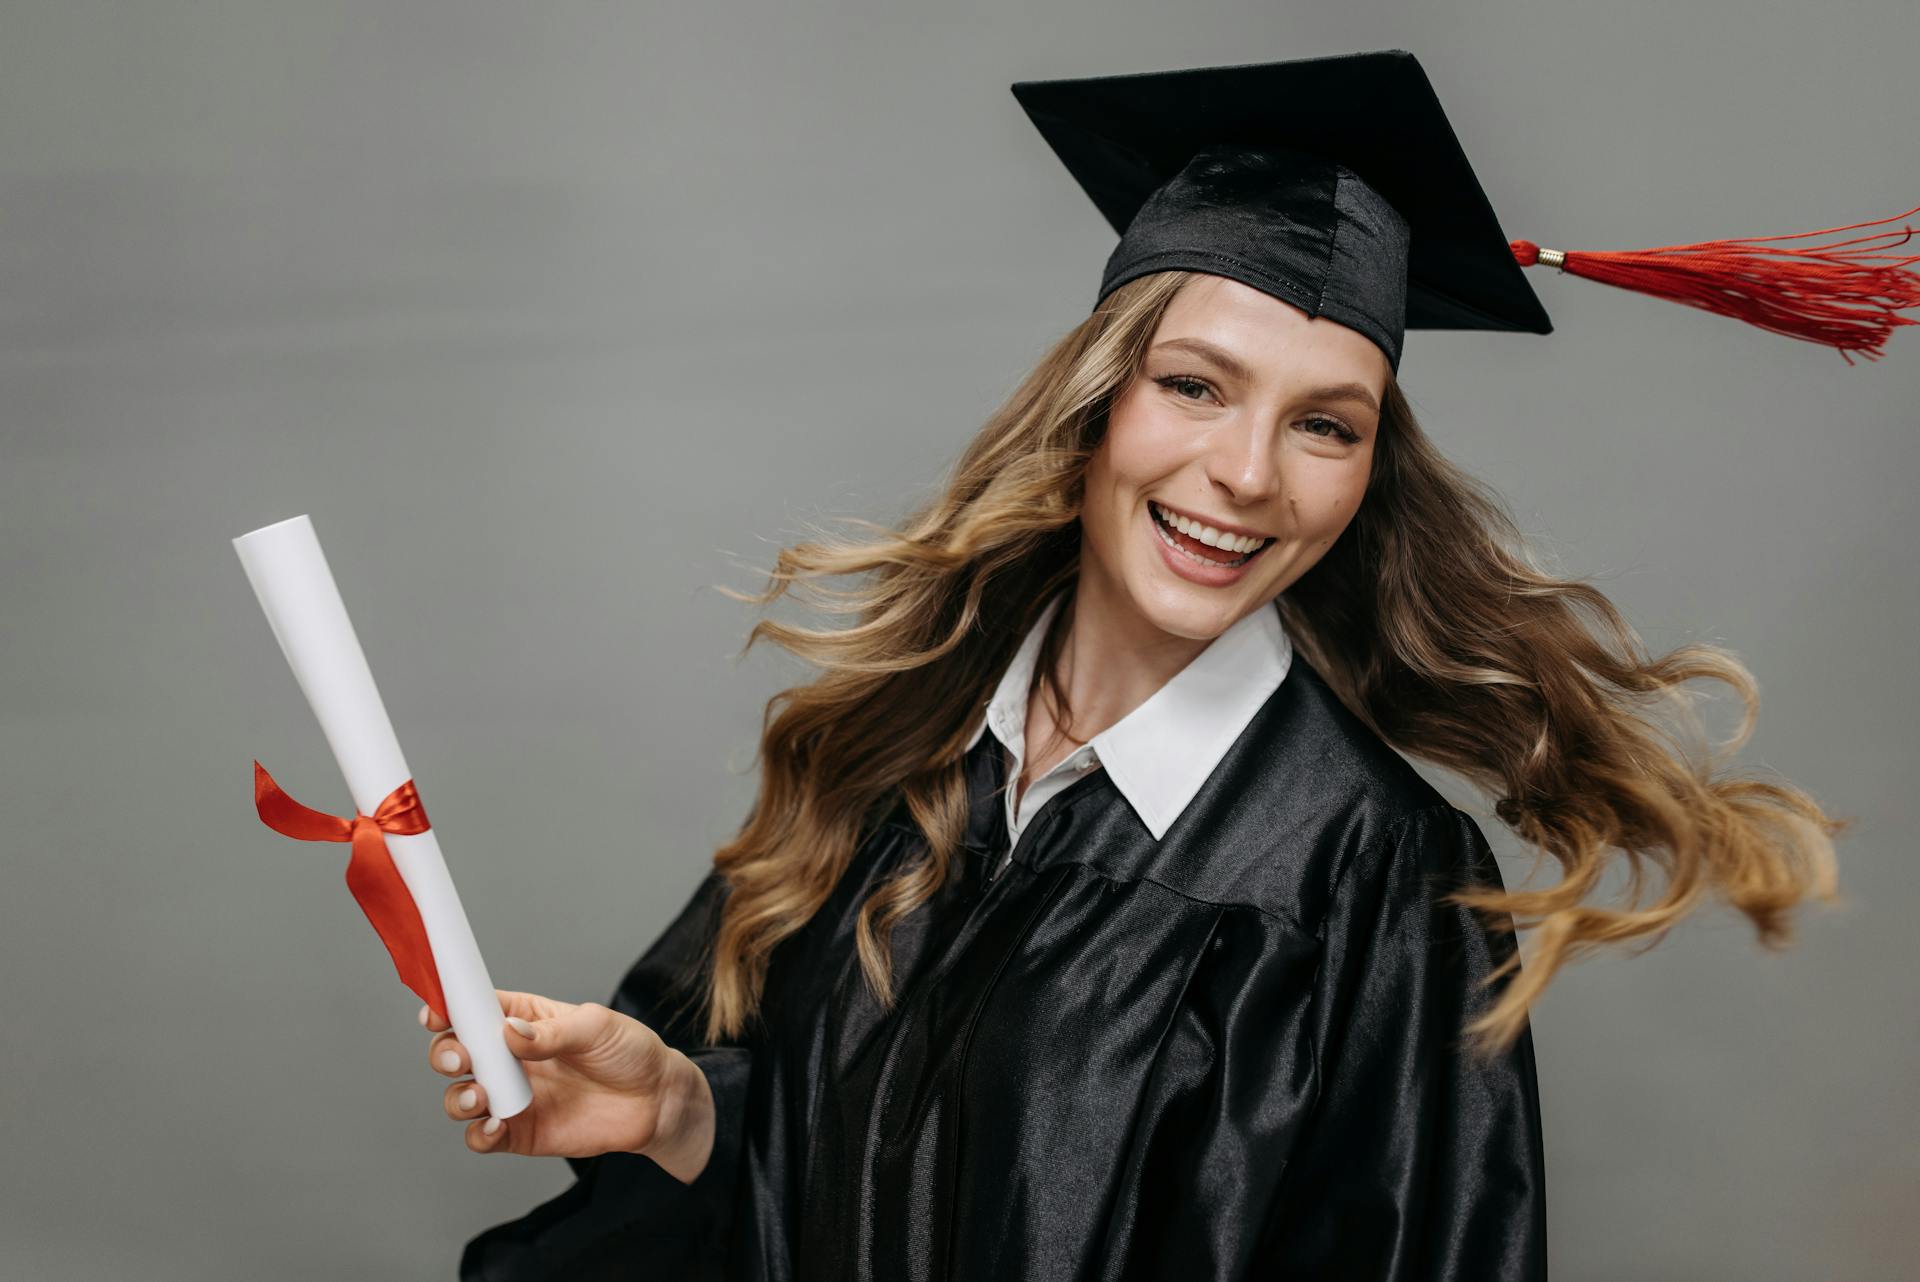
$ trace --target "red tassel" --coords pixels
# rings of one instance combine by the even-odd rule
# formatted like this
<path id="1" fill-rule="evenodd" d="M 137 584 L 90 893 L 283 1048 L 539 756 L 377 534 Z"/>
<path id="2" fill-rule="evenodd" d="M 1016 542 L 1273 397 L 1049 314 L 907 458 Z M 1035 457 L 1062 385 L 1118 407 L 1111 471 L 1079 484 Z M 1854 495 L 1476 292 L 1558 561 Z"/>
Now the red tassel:
<path id="1" fill-rule="evenodd" d="M 1904 213 L 1873 221 L 1787 235 L 1713 241 L 1632 251 L 1550 251 L 1524 239 L 1509 242 L 1516 260 L 1523 268 L 1543 262 L 1572 274 L 1731 316 L 1770 331 L 1836 348 L 1851 366 L 1850 350 L 1878 360 L 1894 327 L 1920 323 L 1897 312 L 1920 305 L 1920 274 L 1912 270 L 1920 255 L 1900 257 L 1882 252 L 1913 238 L 1911 226 L 1826 245 L 1781 249 L 1762 244 L 1880 225 L 1920 213 L 1918 206 Z M 1900 238 L 1888 244 L 1869 244 L 1894 235 Z"/>

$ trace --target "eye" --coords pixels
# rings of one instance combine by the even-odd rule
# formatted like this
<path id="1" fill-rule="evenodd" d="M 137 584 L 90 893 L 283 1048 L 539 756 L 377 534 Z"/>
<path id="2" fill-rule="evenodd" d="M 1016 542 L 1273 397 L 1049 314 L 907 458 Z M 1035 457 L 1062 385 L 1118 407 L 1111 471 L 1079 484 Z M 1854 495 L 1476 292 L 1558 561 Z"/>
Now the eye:
<path id="1" fill-rule="evenodd" d="M 1190 375 L 1176 374 L 1157 378 L 1153 381 L 1174 394 L 1179 399 L 1195 400 L 1199 398 L 1186 394 L 1181 388 L 1198 388 L 1204 393 L 1211 392 L 1211 386 L 1203 380 Z"/>
<path id="2" fill-rule="evenodd" d="M 1349 444 L 1355 443 L 1360 439 L 1359 434 L 1337 419 L 1324 415 L 1314 415 L 1302 421 L 1303 427 L 1311 434 L 1331 439 L 1337 439 Z M 1316 425 L 1324 425 L 1327 431 L 1316 430 Z"/>
<path id="3" fill-rule="evenodd" d="M 1310 435 L 1349 444 L 1357 443 L 1361 438 L 1359 434 L 1339 419 L 1325 414 L 1316 414 L 1300 421 L 1299 426 Z M 1212 393 L 1213 389 L 1207 381 L 1196 376 L 1181 374 L 1173 374 L 1154 378 L 1154 382 L 1164 388 L 1177 399 L 1197 401 L 1202 397 L 1187 394 L 1189 389 L 1198 389 L 1203 394 Z"/>

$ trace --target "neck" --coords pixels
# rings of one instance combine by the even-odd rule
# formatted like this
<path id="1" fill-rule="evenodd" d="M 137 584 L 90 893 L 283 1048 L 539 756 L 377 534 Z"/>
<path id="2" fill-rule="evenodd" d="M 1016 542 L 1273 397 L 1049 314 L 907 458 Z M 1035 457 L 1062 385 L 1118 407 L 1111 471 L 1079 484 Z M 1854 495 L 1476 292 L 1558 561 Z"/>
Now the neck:
<path id="1" fill-rule="evenodd" d="M 1180 636 L 1162 630 L 1138 612 L 1123 590 L 1100 575 L 1083 570 L 1074 587 L 1071 627 L 1062 645 L 1058 675 L 1074 714 L 1074 738 L 1085 741 L 1116 723 L 1169 681 L 1207 647 L 1211 641 Z"/>

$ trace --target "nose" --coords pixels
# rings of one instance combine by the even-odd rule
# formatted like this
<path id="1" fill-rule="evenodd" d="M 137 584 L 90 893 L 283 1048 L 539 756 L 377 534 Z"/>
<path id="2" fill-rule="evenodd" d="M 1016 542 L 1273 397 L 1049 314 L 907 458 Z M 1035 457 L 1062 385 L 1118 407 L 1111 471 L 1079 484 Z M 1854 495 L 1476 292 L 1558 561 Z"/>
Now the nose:
<path id="1" fill-rule="evenodd" d="M 1232 424 L 1224 425 L 1211 434 L 1205 467 L 1213 484 L 1237 505 L 1250 505 L 1274 498 L 1281 489 L 1279 425 L 1259 415 L 1240 415 Z"/>

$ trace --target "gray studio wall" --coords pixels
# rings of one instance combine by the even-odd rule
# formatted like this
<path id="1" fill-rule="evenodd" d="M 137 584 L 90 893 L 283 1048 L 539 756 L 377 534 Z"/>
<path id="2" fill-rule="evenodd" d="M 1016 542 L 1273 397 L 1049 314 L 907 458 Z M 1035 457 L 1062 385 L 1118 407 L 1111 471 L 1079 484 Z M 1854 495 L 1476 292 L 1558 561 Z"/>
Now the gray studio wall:
<path id="1" fill-rule="evenodd" d="M 1422 56 L 1511 236 L 1591 249 L 1795 231 L 1898 213 L 1920 200 L 1909 81 L 1920 20 L 1910 5 L 1455 3 L 901 5 L 101 4 L 46 0 L 7 5 L 0 49 L 0 413 L 4 1042 L 0 1273 L 10 1278 L 450 1278 L 463 1239 L 565 1187 L 563 1163 L 470 1155 L 442 1110 L 410 999 L 340 881 L 345 849 L 287 842 L 254 820 L 247 785 L 255 755 L 311 805 L 346 805 L 337 770 L 260 617 L 228 540 L 300 511 L 314 516 L 499 984 L 603 1000 L 745 812 L 760 704 L 802 671 L 776 651 L 732 658 L 753 616 L 708 585 L 740 587 L 810 520 L 903 513 L 1052 338 L 1085 315 L 1113 236 L 1017 110 L 1009 81 L 1406 46 Z M 1860 824 L 1842 850 L 1848 905 L 1805 917 L 1801 947 L 1773 957 L 1724 910 L 1690 923 L 1647 957 L 1590 962 L 1562 976 L 1534 1017 L 1546 1111 L 1554 1277 L 1802 1282 L 1906 1277 L 1920 1245 L 1913 919 L 1915 520 L 1920 331 L 1898 332 L 1878 365 L 1569 277 L 1535 272 L 1555 336 L 1412 334 L 1401 375 L 1434 438 L 1498 488 L 1566 573 L 1594 577 L 1656 646 L 1717 640 L 1752 664 L 1766 702 L 1746 764 L 1781 771 Z M 1489 818 L 1512 883 L 1528 862 Z"/>

